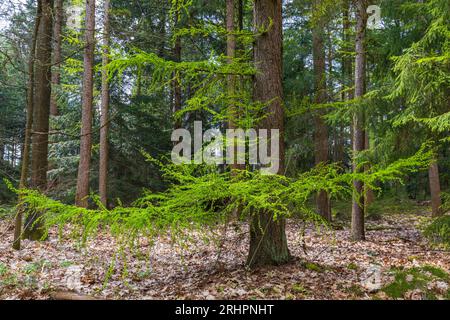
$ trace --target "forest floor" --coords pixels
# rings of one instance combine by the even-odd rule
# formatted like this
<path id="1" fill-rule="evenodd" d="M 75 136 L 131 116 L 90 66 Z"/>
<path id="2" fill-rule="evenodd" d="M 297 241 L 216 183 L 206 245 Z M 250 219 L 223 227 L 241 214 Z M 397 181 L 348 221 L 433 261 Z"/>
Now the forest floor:
<path id="1" fill-rule="evenodd" d="M 220 251 L 217 244 L 200 242 L 193 247 L 181 250 L 180 246 L 172 244 L 169 238 L 159 238 L 152 246 L 144 239 L 139 246 L 149 251 L 147 255 L 126 253 L 128 263 L 125 272 L 123 260 L 117 258 L 115 241 L 106 231 L 88 243 L 87 247 L 82 249 L 64 236 L 62 241 L 58 240 L 57 230 L 51 230 L 49 240 L 42 242 L 23 241 L 23 248 L 20 252 L 11 249 L 13 222 L 11 217 L 0 219 L 0 299 L 49 299 L 56 290 L 70 290 L 104 299 L 393 299 L 450 299 L 450 252 L 431 246 L 419 231 L 429 216 L 428 207 L 416 206 L 407 210 L 387 212 L 367 222 L 367 240 L 363 242 L 353 242 L 349 240 L 348 220 L 331 229 L 306 228 L 303 238 L 301 223 L 290 219 L 287 224 L 288 243 L 294 259 L 291 264 L 249 271 L 244 266 L 248 247 L 247 224 L 235 224 L 227 228 L 225 240 Z"/>

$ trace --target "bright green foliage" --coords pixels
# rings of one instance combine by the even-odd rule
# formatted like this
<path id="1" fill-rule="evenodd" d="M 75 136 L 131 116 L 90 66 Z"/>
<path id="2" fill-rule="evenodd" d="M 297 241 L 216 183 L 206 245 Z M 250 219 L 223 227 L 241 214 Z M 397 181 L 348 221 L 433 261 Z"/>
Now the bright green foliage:
<path id="1" fill-rule="evenodd" d="M 71 225 L 75 236 L 84 241 L 98 232 L 100 227 L 108 227 L 112 234 L 125 246 L 131 246 L 138 237 L 153 237 L 165 234 L 169 231 L 175 241 L 190 240 L 186 238 L 189 230 L 203 231 L 207 227 L 216 227 L 218 223 L 223 223 L 236 218 L 243 220 L 261 212 L 270 212 L 276 220 L 280 217 L 296 217 L 306 222 L 325 223 L 309 205 L 309 200 L 320 190 L 325 190 L 333 198 L 352 195 L 353 189 L 352 181 L 357 177 L 373 189 L 377 189 L 376 184 L 382 181 L 401 180 L 402 176 L 428 166 L 431 152 L 422 149 L 415 155 L 407 159 L 402 159 L 386 167 L 374 166 L 371 172 L 366 174 L 341 173 L 340 168 L 335 165 L 319 166 L 294 178 L 276 175 L 266 175 L 241 169 L 234 172 L 218 172 L 216 167 L 203 165 L 164 165 L 147 155 L 149 161 L 160 165 L 163 175 L 170 184 L 167 191 L 159 193 L 148 192 L 134 202 L 133 207 L 118 206 L 111 210 L 105 209 L 94 196 L 98 209 L 87 209 L 65 204 L 47 197 L 34 190 L 15 190 L 29 213 L 36 211 L 45 213 L 42 218 L 47 230 L 53 226 Z M 234 214 L 239 207 L 239 218 Z"/>

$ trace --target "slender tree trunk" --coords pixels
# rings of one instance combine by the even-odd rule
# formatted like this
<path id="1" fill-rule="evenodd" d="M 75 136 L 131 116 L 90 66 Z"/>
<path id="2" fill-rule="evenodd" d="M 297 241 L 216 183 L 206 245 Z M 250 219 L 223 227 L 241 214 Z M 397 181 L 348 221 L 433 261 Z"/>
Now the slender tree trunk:
<path id="1" fill-rule="evenodd" d="M 84 66 L 83 87 L 81 137 L 80 144 L 80 157 L 77 180 L 76 197 L 75 201 L 77 206 L 84 207 L 88 206 L 89 181 L 92 141 L 93 100 L 93 68 L 94 64 L 95 32 L 95 0 L 86 0 L 86 26 L 85 37 Z"/>
<path id="2" fill-rule="evenodd" d="M 327 99 L 326 88 L 326 76 L 325 55 L 324 38 L 325 20 L 323 16 L 318 16 L 313 29 L 313 60 L 315 96 L 314 101 L 317 104 L 325 104 Z M 315 150 L 315 164 L 317 165 L 329 162 L 328 161 L 328 129 L 323 117 L 325 114 L 325 110 L 321 108 L 316 111 L 314 118 L 315 128 L 314 136 Z M 320 191 L 316 197 L 316 203 L 318 212 L 322 217 L 328 221 L 331 221 L 331 212 L 328 194 L 324 191 Z M 314 0 L 313 5 L 313 12 L 320 12 L 321 0 Z"/>
<path id="3" fill-rule="evenodd" d="M 41 0 L 41 14 L 36 41 L 35 81 L 34 100 L 32 126 L 33 132 L 32 147 L 31 170 L 31 186 L 44 192 L 47 188 L 47 184 L 49 125 L 51 90 L 51 67 L 52 45 L 53 0 Z M 31 240 L 39 240 L 44 236 L 40 212 L 35 212 L 26 216 L 24 232 L 24 237 Z"/>
<path id="4" fill-rule="evenodd" d="M 181 86 L 179 78 L 177 74 L 174 74 L 174 79 L 172 83 L 173 97 L 174 101 L 173 102 L 173 114 L 174 114 L 181 110 L 182 105 L 182 101 Z M 181 53 L 182 49 L 181 42 L 181 37 L 177 36 L 175 39 L 173 50 L 173 57 L 175 62 L 181 62 Z M 174 14 L 174 26 L 176 30 L 179 26 L 180 20 L 180 13 L 178 8 Z M 174 128 L 179 128 L 183 125 L 181 119 L 177 119 L 174 124 Z M 176 7 L 178 4 L 178 0 L 176 0 L 175 3 Z"/>
<path id="5" fill-rule="evenodd" d="M 280 165 L 278 173 L 283 175 L 284 171 L 284 112 L 282 104 L 283 93 L 282 84 L 282 0 L 254 0 L 254 20 L 255 28 L 269 25 L 270 18 L 274 22 L 267 32 L 257 37 L 254 46 L 254 61 L 259 70 L 254 77 L 254 101 L 270 102 L 268 106 L 268 115 L 263 121 L 260 128 L 269 129 L 279 129 L 280 137 Z M 247 263 L 249 267 L 268 265 L 278 265 L 288 262 L 290 258 L 285 231 L 285 219 L 280 217 L 274 222 L 272 213 L 264 212 L 256 212 L 251 222 L 250 229 L 250 245 Z"/>
<path id="6" fill-rule="evenodd" d="M 365 214 L 367 214 L 370 206 L 374 201 L 375 199 L 375 195 L 372 189 L 365 186 L 365 203 L 364 201 L 365 209 Z M 370 149 L 369 133 L 368 130 L 365 130 L 365 148 L 366 150 Z M 370 169 L 370 165 L 366 165 L 365 168 L 366 172 L 367 171 Z"/>
<path id="7" fill-rule="evenodd" d="M 236 38 L 234 34 L 235 30 L 235 22 L 236 14 L 235 10 L 236 2 L 235 0 L 226 0 L 226 19 L 227 41 L 227 51 L 228 63 L 231 64 L 236 56 Z M 239 118 L 239 111 L 236 106 L 231 103 L 228 107 L 229 116 L 228 127 L 230 129 L 235 129 L 238 127 L 237 122 Z M 228 96 L 231 102 L 232 100 L 233 102 L 236 91 L 237 81 L 237 77 L 234 75 L 229 75 L 227 79 L 227 86 Z M 242 143 L 242 141 L 238 141 L 236 140 L 228 143 L 233 143 L 235 151 L 234 152 L 235 158 L 230 166 L 231 169 L 242 169 L 246 166 L 237 163 L 237 150 L 236 143 Z"/>
<path id="8" fill-rule="evenodd" d="M 101 102 L 100 133 L 100 149 L 99 172 L 99 191 L 102 204 L 107 208 L 107 193 L 108 171 L 108 142 L 109 120 L 109 102 L 110 98 L 109 93 L 109 82 L 106 68 L 109 61 L 109 54 L 110 38 L 109 30 L 110 26 L 109 17 L 110 0 L 104 0 L 104 35 L 102 63 L 103 66 L 102 73 Z"/>
<path id="9" fill-rule="evenodd" d="M 356 18 L 357 18 L 355 47 L 356 51 L 355 70 L 355 98 L 359 98 L 363 97 L 365 90 L 366 56 L 365 39 L 367 19 L 367 0 L 356 0 Z M 364 187 L 362 181 L 356 180 L 353 183 L 355 188 L 352 206 L 352 218 L 351 229 L 352 239 L 356 241 L 365 239 L 364 217 L 364 200 L 363 191 Z M 364 150 L 365 146 L 364 119 L 364 110 L 357 110 L 354 115 L 353 120 L 353 149 L 354 155 Z M 362 168 L 358 168 L 354 159 L 353 161 L 353 172 L 361 172 Z"/>
<path id="10" fill-rule="evenodd" d="M 432 215 L 432 217 L 437 217 L 443 214 L 443 212 L 440 208 L 442 203 L 441 202 L 440 191 L 441 193 L 440 187 L 439 170 L 437 160 L 437 156 L 432 163 L 429 168 L 429 181 L 431 197 Z"/>
<path id="11" fill-rule="evenodd" d="M 354 91 L 349 89 L 353 84 L 353 75 L 352 58 L 349 53 L 349 51 L 353 51 L 353 47 L 350 43 L 352 39 L 351 35 L 350 10 L 350 0 L 343 0 L 343 33 L 344 45 L 343 50 L 345 53 L 343 60 L 343 65 L 342 69 L 344 82 L 343 83 L 343 88 L 347 89 L 347 91 L 343 93 L 343 100 L 352 100 L 354 97 Z M 352 145 L 353 143 L 353 127 L 351 124 L 349 129 L 350 133 L 350 139 Z M 345 155 L 343 151 L 343 159 Z M 345 149 L 345 146 L 343 146 L 343 150 Z"/>
<path id="12" fill-rule="evenodd" d="M 21 173 L 19 185 L 19 189 L 27 188 L 27 181 L 29 173 L 30 148 L 31 140 L 31 133 L 33 121 L 34 99 L 33 101 L 34 93 L 34 69 L 36 49 L 37 36 L 39 28 L 41 12 L 41 1 L 38 1 L 37 6 L 34 29 L 31 42 L 28 66 L 28 77 L 27 100 L 26 125 L 25 130 L 24 144 L 22 156 Z M 20 205 L 17 209 L 15 220 L 15 226 L 13 246 L 14 250 L 20 250 L 21 246 L 22 223 L 23 217 L 23 209 Z"/>
<path id="13" fill-rule="evenodd" d="M 57 101 L 56 92 L 55 88 L 60 85 L 60 76 L 61 78 L 60 68 L 62 56 L 62 35 L 63 13 L 63 0 L 55 0 L 55 19 L 53 35 L 54 37 L 54 47 L 53 58 L 54 70 L 52 73 L 52 92 L 50 110 L 50 115 L 54 116 L 58 115 L 58 108 Z"/>

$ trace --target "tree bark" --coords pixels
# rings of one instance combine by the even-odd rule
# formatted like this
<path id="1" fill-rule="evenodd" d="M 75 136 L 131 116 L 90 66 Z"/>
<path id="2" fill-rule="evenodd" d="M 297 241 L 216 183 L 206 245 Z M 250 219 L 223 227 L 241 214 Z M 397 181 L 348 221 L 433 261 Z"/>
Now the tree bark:
<path id="1" fill-rule="evenodd" d="M 32 127 L 33 131 L 32 146 L 31 171 L 31 186 L 43 192 L 47 187 L 48 151 L 48 140 L 51 91 L 51 66 L 52 46 L 53 0 L 41 0 L 41 14 L 36 41 L 35 81 L 33 116 L 33 123 Z M 25 220 L 24 237 L 31 240 L 40 240 L 43 236 L 42 220 L 40 219 L 42 212 L 34 212 L 27 215 Z"/>
<path id="2" fill-rule="evenodd" d="M 19 185 L 19 189 L 27 188 L 27 181 L 29 173 L 30 151 L 31 137 L 31 133 L 33 122 L 34 98 L 34 67 L 36 55 L 36 48 L 37 36 L 39 28 L 41 12 L 41 1 L 38 0 L 36 12 L 35 22 L 30 49 L 28 68 L 28 77 L 27 100 L 26 125 L 25 132 L 23 152 L 22 156 L 21 173 Z M 17 209 L 15 220 L 15 227 L 13 245 L 13 249 L 20 250 L 21 248 L 22 223 L 23 217 L 23 207 L 19 206 Z"/>
<path id="3" fill-rule="evenodd" d="M 50 113 L 53 117 L 58 115 L 58 108 L 57 101 L 56 92 L 55 88 L 60 85 L 60 79 L 61 75 L 60 68 L 62 57 L 62 35 L 63 13 L 63 0 L 55 0 L 55 19 L 53 35 L 54 37 L 54 48 L 53 59 L 54 69 L 52 73 L 52 91 L 50 109 Z"/>
<path id="4" fill-rule="evenodd" d="M 179 75 L 174 73 L 174 79 L 172 83 L 173 97 L 173 113 L 174 115 L 181 110 L 182 104 L 181 83 L 180 85 Z M 181 62 L 181 53 L 182 49 L 181 42 L 181 37 L 177 36 L 175 39 L 173 50 L 173 58 L 175 62 Z M 180 13 L 177 8 L 174 14 L 174 26 L 176 30 L 179 26 L 180 20 Z M 174 122 L 174 129 L 179 128 L 183 125 L 181 119 L 176 119 Z M 178 0 L 176 0 L 174 5 L 178 6 Z"/>
<path id="5" fill-rule="evenodd" d="M 314 102 L 317 104 L 321 104 L 326 103 L 327 98 L 326 89 L 326 76 L 325 55 L 324 38 L 325 20 L 323 16 L 318 16 L 313 28 L 313 58 L 314 80 L 314 87 L 315 93 Z M 321 108 L 316 111 L 314 118 L 315 128 L 314 136 L 315 152 L 315 164 L 317 165 L 329 162 L 328 161 L 328 129 L 323 117 L 326 113 L 324 109 Z M 325 191 L 320 191 L 316 197 L 316 203 L 318 212 L 326 221 L 331 221 L 331 216 L 330 203 L 328 195 Z M 321 0 L 314 0 L 313 5 L 313 12 L 320 12 Z"/>
<path id="6" fill-rule="evenodd" d="M 101 101 L 100 132 L 100 149 L 99 172 L 99 187 L 100 199 L 103 205 L 107 208 L 107 193 L 108 171 L 108 157 L 109 149 L 108 142 L 109 120 L 109 102 L 110 98 L 109 93 L 109 82 L 106 68 L 109 61 L 109 57 L 110 35 L 109 30 L 110 26 L 109 17 L 110 0 L 104 0 L 104 24 L 103 29 L 104 35 L 102 63 L 103 67 L 102 72 Z"/>
<path id="7" fill-rule="evenodd" d="M 83 91 L 81 132 L 80 149 L 80 157 L 77 180 L 76 197 L 75 201 L 77 206 L 88 208 L 89 181 L 91 156 L 92 140 L 93 101 L 93 68 L 94 64 L 95 32 L 95 0 L 86 0 L 86 24 L 85 39 L 84 62 Z"/>
<path id="8" fill-rule="evenodd" d="M 356 49 L 355 70 L 355 99 L 362 98 L 365 92 L 366 55 L 365 40 L 367 17 L 366 8 L 367 10 L 367 0 L 356 0 L 356 20 L 357 18 L 355 49 Z M 363 182 L 355 179 L 353 183 L 355 190 L 353 196 L 351 230 L 352 239 L 356 241 L 361 240 L 365 240 L 364 215 L 364 207 Z M 365 138 L 364 127 L 365 119 L 363 110 L 357 110 L 353 117 L 353 149 L 354 157 L 359 152 L 363 151 L 365 147 Z M 364 169 L 356 166 L 356 160 L 353 160 L 353 172 L 360 172 Z"/>
<path id="9" fill-rule="evenodd" d="M 364 211 L 366 215 L 368 214 L 368 210 L 370 206 L 374 201 L 375 200 L 375 196 L 374 191 L 370 188 L 366 186 L 365 187 L 365 201 L 364 203 L 365 207 Z M 366 150 L 370 149 L 369 133 L 368 130 L 365 130 L 365 148 Z M 367 171 L 370 169 L 370 165 L 366 165 L 365 168 L 366 172 Z"/>
<path id="10" fill-rule="evenodd" d="M 227 51 L 228 63 L 231 64 L 236 56 L 236 38 L 234 34 L 233 34 L 236 30 L 235 22 L 236 18 L 236 9 L 235 11 L 236 4 L 236 0 L 226 0 L 226 19 L 227 41 Z M 238 128 L 237 122 L 239 118 L 239 111 L 236 107 L 232 102 L 236 93 L 237 79 L 236 75 L 229 75 L 227 78 L 227 92 L 229 100 L 231 101 L 228 107 L 229 120 L 228 121 L 228 129 L 234 129 Z M 234 149 L 234 155 L 235 159 L 232 159 L 232 163 L 230 165 L 230 169 L 244 169 L 245 165 L 237 163 L 237 151 L 238 149 L 236 143 L 242 143 L 242 141 L 236 140 L 228 143 L 233 143 Z"/>
<path id="11" fill-rule="evenodd" d="M 443 214 L 443 212 L 440 207 L 441 207 L 441 202 L 440 191 L 441 193 L 440 187 L 439 170 L 438 166 L 437 159 L 434 159 L 429 168 L 429 181 L 431 197 L 432 215 L 432 217 L 437 217 Z"/>
<path id="12" fill-rule="evenodd" d="M 274 22 L 267 32 L 257 37 L 254 46 L 254 61 L 259 70 L 254 77 L 254 100 L 266 103 L 270 101 L 268 105 L 268 116 L 262 121 L 261 128 L 268 129 L 279 129 L 280 137 L 280 159 L 279 174 L 284 174 L 284 112 L 282 104 L 283 93 L 282 84 L 282 0 L 254 0 L 254 24 L 256 28 L 269 25 L 269 18 Z M 267 212 L 256 212 L 251 222 L 250 229 L 250 245 L 247 266 L 254 267 L 268 265 L 278 265 L 288 262 L 291 258 L 288 248 L 285 230 L 285 218 L 279 217 L 275 222 L 272 214 Z"/>

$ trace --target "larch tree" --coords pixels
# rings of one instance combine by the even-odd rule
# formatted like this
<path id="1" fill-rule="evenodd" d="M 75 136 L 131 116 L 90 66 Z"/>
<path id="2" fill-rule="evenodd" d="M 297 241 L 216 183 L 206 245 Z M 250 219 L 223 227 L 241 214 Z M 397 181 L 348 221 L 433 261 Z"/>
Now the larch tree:
<path id="1" fill-rule="evenodd" d="M 91 158 L 92 138 L 93 104 L 93 84 L 94 60 L 95 38 L 95 0 L 86 0 L 86 21 L 84 59 L 83 67 L 84 71 L 83 75 L 82 98 L 82 113 L 81 126 L 80 149 L 80 157 L 78 169 L 76 192 L 76 196 L 75 201 L 77 206 L 84 207 L 88 207 L 89 182 Z"/>
<path id="2" fill-rule="evenodd" d="M 260 128 L 265 129 L 279 129 L 279 167 L 278 174 L 284 174 L 285 149 L 284 144 L 284 119 L 282 77 L 282 0 L 254 0 L 253 21 L 256 30 L 262 27 L 269 28 L 257 37 L 254 43 L 254 62 L 258 70 L 254 78 L 253 100 L 267 104 L 267 117 L 263 119 Z M 255 213 L 250 226 L 250 245 L 247 266 L 252 267 L 266 265 L 278 265 L 288 262 L 291 258 L 287 243 L 285 228 L 285 219 L 279 216 L 275 221 L 273 214 L 262 211 Z"/>
<path id="3" fill-rule="evenodd" d="M 315 104 L 323 104 L 327 102 L 326 81 L 325 50 L 324 41 L 324 32 L 326 24 L 325 17 L 321 9 L 323 2 L 322 0 L 313 0 L 313 18 L 314 16 L 313 25 L 313 58 L 314 80 L 314 89 L 315 93 L 314 100 Z M 328 129 L 324 119 L 325 111 L 323 108 L 319 108 L 314 116 L 314 125 L 315 165 L 323 164 L 328 162 Z M 326 221 L 331 221 L 331 212 L 330 203 L 328 195 L 325 191 L 320 191 L 316 197 L 316 203 L 318 212 Z"/>
<path id="4" fill-rule="evenodd" d="M 36 57 L 34 65 L 34 96 L 32 134 L 31 180 L 31 187 L 39 190 L 42 192 L 46 191 L 47 187 L 48 153 L 49 131 L 49 123 L 51 92 L 52 29 L 53 27 L 53 0 L 40 0 L 41 12 L 36 40 Z M 44 236 L 44 231 L 42 227 L 41 212 L 37 211 L 27 215 L 25 220 L 24 237 L 31 240 L 39 240 Z"/>
<path id="5" fill-rule="evenodd" d="M 107 69 L 106 69 L 109 62 L 110 32 L 109 33 L 110 25 L 110 0 L 105 0 L 104 5 L 103 39 L 102 72 L 101 96 L 100 135 L 100 149 L 99 172 L 99 189 L 100 199 L 103 205 L 107 208 L 107 194 L 108 172 L 108 142 L 109 120 L 109 102 L 110 98 L 109 91 L 109 83 Z"/>
<path id="6" fill-rule="evenodd" d="M 366 42 L 367 6 L 367 0 L 356 0 L 356 30 L 355 49 L 356 53 L 355 62 L 355 99 L 362 99 L 365 93 L 366 87 Z M 364 186 L 362 181 L 358 180 L 354 180 L 354 192 L 352 204 L 351 233 L 352 240 L 365 240 L 364 214 Z M 358 107 L 353 116 L 353 172 L 361 172 L 365 169 L 358 165 L 356 160 L 357 154 L 365 149 L 365 132 L 364 128 L 365 122 L 364 110 Z"/>

